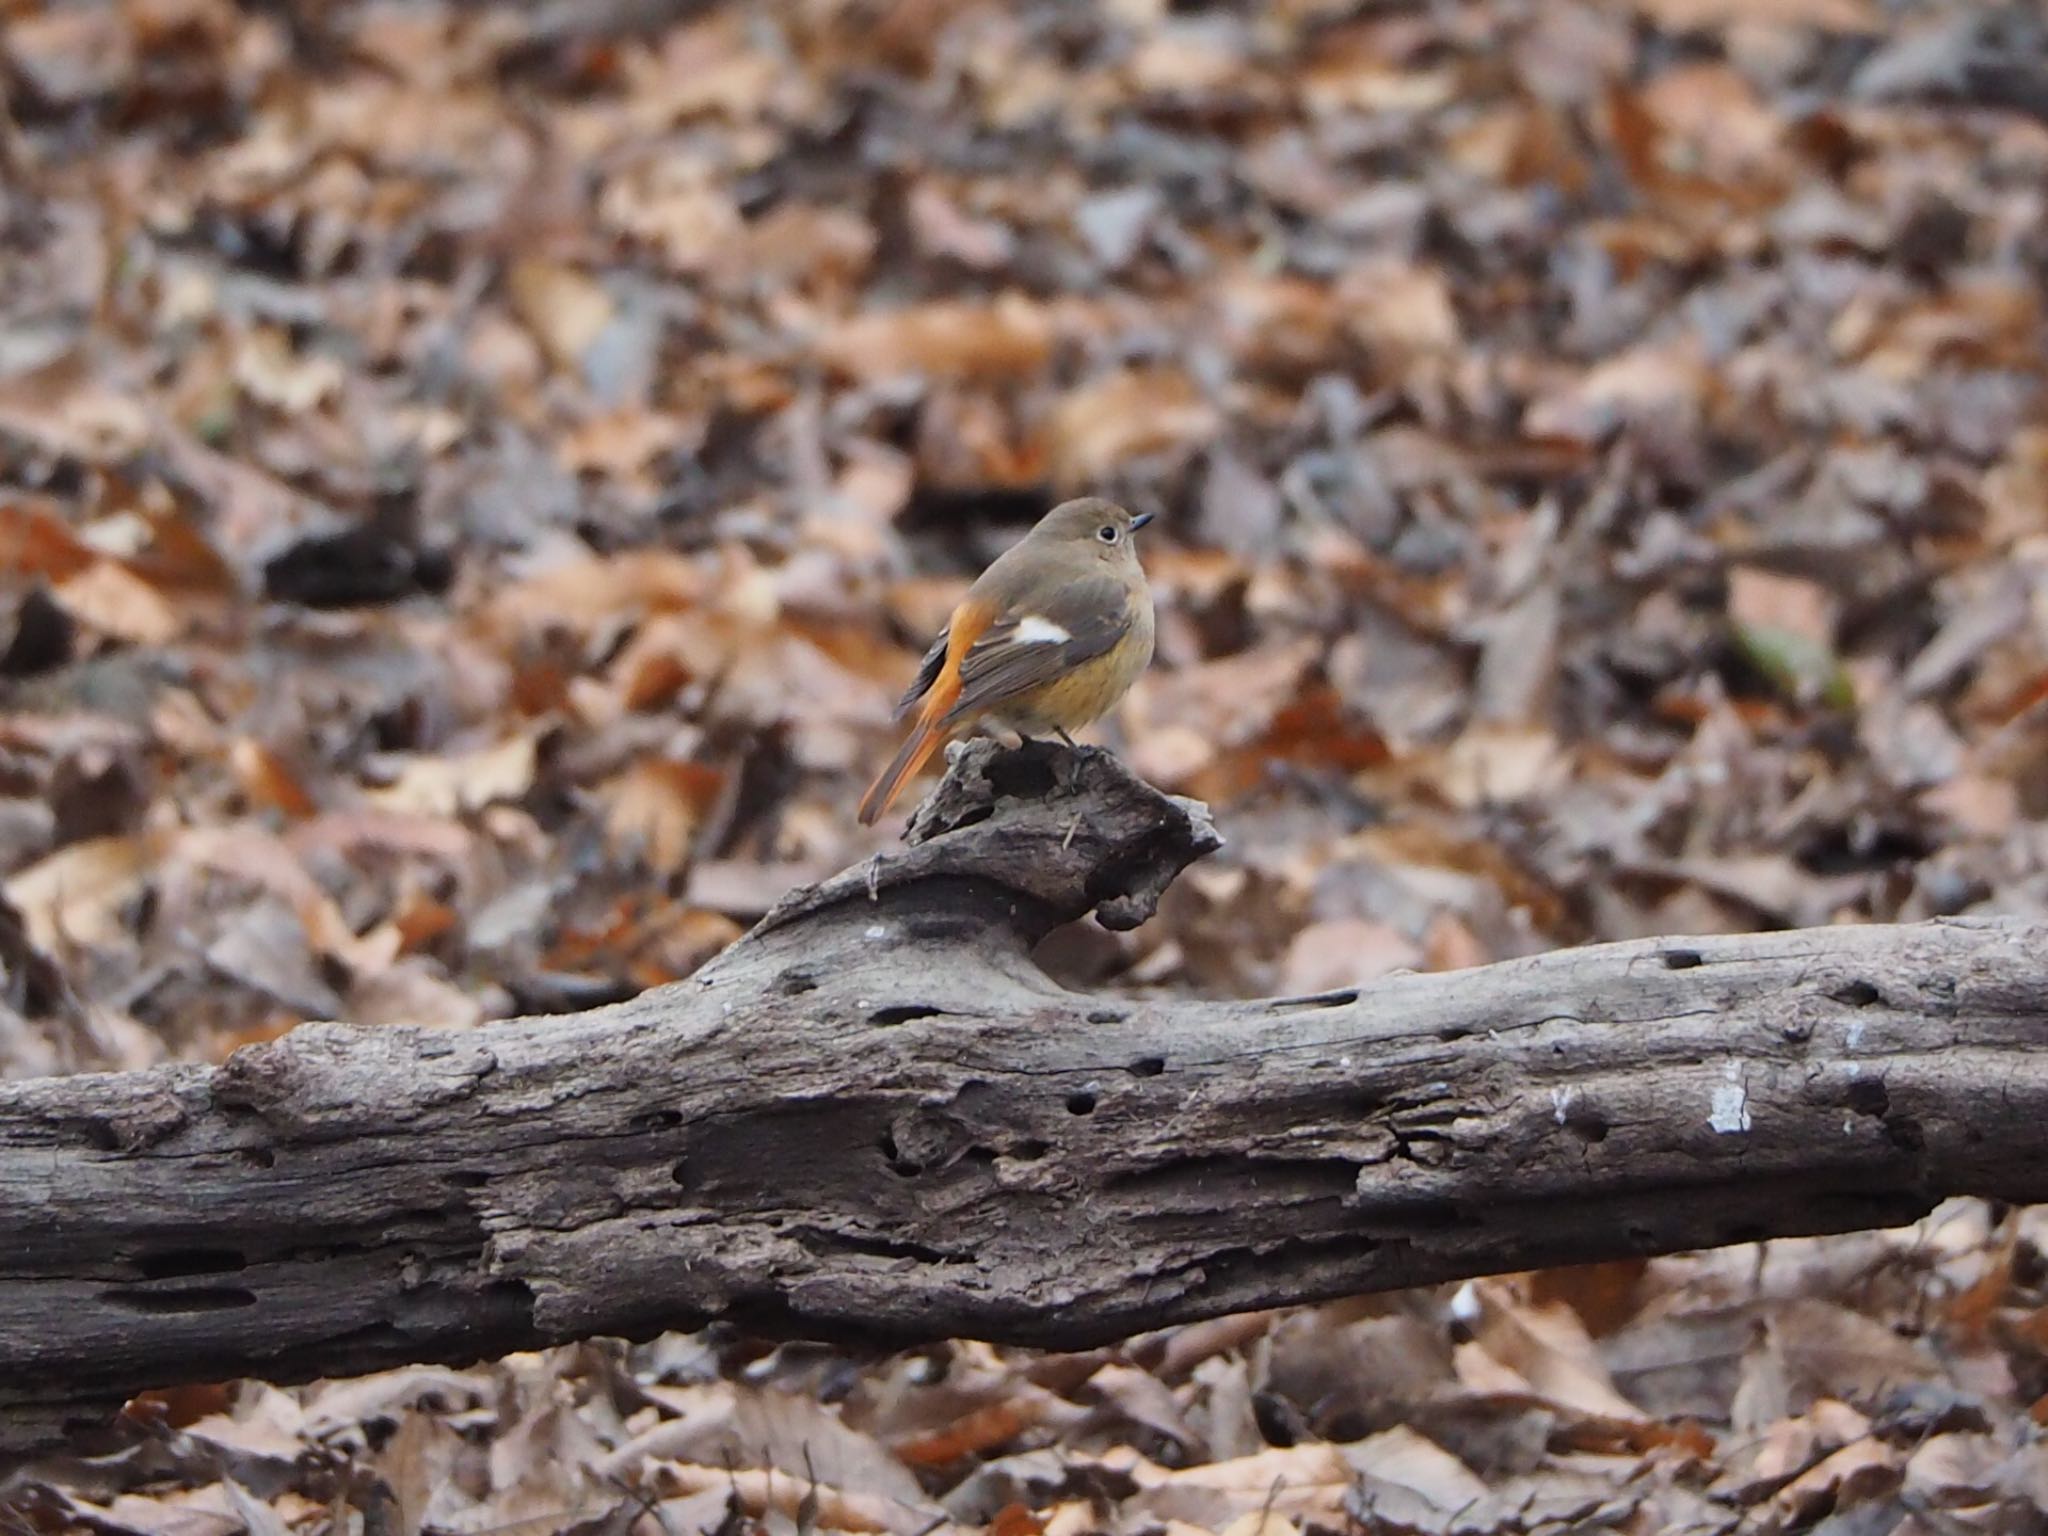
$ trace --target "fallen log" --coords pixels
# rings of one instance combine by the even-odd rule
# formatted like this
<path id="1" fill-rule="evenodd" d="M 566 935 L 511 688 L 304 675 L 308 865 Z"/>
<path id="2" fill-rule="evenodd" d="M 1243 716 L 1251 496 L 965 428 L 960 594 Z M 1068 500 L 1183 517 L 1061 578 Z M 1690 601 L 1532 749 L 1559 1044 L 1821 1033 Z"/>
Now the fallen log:
<path id="1" fill-rule="evenodd" d="M 725 1320 L 757 1334 L 889 1343 L 959 1336 L 1068 1348 L 1217 1314 L 1499 1271 L 1909 1222 L 1949 1195 L 2048 1200 L 2048 931 L 2006 921 L 1959 921 L 1601 945 L 1312 997 L 1223 1002 L 1069 993 L 1037 971 L 1030 953 L 1047 931 L 1092 912 L 1113 928 L 1142 922 L 1180 869 L 1220 845 L 1202 807 L 1157 793 L 1100 751 L 1011 750 L 964 748 L 902 847 L 791 897 L 691 980 L 612 1007 L 461 1032 L 316 1024 L 207 1066 L 0 1084 L 0 1442 L 18 1450 L 96 1425 L 136 1389 L 243 1375 L 286 1381 Z"/>

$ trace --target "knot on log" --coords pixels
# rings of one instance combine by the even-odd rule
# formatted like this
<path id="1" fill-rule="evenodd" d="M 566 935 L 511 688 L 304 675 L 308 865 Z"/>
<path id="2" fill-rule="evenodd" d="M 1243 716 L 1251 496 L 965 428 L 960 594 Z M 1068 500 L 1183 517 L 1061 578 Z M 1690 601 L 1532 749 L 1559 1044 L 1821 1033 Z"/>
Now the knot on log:
<path id="1" fill-rule="evenodd" d="M 1152 916 L 1163 893 L 1184 868 L 1224 845 L 1205 805 L 1166 794 L 1143 781 L 1107 749 L 1032 742 L 1014 748 L 983 738 L 951 747 L 947 773 L 909 821 L 903 851 L 884 853 L 817 886 L 794 890 L 766 916 L 750 937 L 757 938 L 842 904 L 917 903 L 919 891 L 929 894 L 959 928 L 1005 928 L 1028 947 L 1057 926 L 1094 913 L 1103 926 L 1118 931 L 1133 929 Z"/>

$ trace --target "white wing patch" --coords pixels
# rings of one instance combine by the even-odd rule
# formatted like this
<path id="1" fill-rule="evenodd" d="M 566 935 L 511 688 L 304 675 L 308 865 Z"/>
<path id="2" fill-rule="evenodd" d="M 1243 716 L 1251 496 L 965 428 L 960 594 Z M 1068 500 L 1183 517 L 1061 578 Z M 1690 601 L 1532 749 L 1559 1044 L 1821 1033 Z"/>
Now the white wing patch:
<path id="1" fill-rule="evenodd" d="M 1027 615 L 1019 621 L 1010 639 L 1014 644 L 1057 644 L 1069 641 L 1072 637 L 1067 629 L 1039 615 Z"/>

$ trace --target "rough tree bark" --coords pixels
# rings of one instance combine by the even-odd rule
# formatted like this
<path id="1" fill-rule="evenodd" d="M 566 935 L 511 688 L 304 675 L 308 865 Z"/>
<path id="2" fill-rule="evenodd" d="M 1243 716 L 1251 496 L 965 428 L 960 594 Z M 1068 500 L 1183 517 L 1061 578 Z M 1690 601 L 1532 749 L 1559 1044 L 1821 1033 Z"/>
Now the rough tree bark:
<path id="1" fill-rule="evenodd" d="M 1050 983 L 1029 958 L 1044 933 L 1091 911 L 1115 928 L 1142 922 L 1177 871 L 1219 843 L 1201 807 L 1158 795 L 1101 752 L 1066 758 L 972 745 L 916 819 L 912 844 L 791 897 L 700 976 L 615 1007 L 464 1032 L 317 1025 L 208 1066 L 0 1084 L 0 1438 L 16 1446 L 97 1420 L 133 1389 L 240 1374 L 286 1380 L 726 1319 L 760 1333 L 898 1342 L 956 1335 L 1071 1347 L 1213 1314 L 1508 1269 L 1905 1222 L 1952 1194 L 2048 1200 L 2048 933 L 2000 922 L 1845 928 L 1593 947 L 1315 997 L 1220 1003 L 1073 994 Z"/>

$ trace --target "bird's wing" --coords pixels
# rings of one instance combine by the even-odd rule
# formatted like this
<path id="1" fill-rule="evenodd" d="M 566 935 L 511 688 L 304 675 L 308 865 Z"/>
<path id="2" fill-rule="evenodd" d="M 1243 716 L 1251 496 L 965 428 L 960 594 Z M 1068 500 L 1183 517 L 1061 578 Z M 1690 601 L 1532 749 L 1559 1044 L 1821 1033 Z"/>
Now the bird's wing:
<path id="1" fill-rule="evenodd" d="M 923 657 L 917 675 L 896 706 L 895 717 L 901 719 L 917 706 L 938 680 L 945 661 L 950 637 L 950 628 L 940 633 Z"/>
<path id="2" fill-rule="evenodd" d="M 1131 621 L 1129 596 L 1123 584 L 1111 575 L 1088 576 L 1061 589 L 1048 600 L 991 622 L 966 650 L 961 662 L 961 690 L 948 712 L 948 719 L 960 718 L 992 707 L 1060 677 L 1073 668 L 1108 652 L 1128 633 Z"/>

